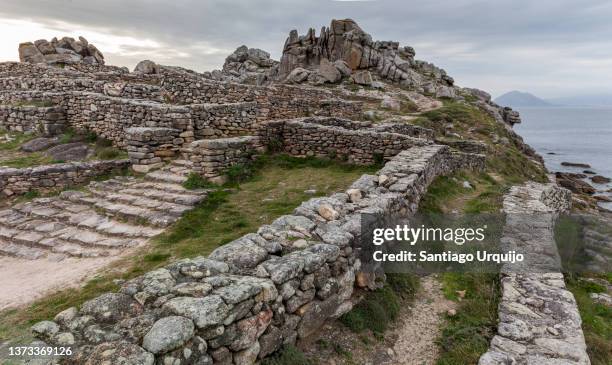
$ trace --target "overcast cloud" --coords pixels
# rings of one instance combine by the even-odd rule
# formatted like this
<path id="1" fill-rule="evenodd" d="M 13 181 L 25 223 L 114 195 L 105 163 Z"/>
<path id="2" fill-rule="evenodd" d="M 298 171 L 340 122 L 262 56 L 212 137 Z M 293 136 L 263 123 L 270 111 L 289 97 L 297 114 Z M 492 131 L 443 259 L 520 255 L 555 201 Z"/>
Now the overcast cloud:
<path id="1" fill-rule="evenodd" d="M 202 71 L 221 67 L 226 56 L 242 44 L 267 50 L 278 60 L 289 31 L 296 28 L 303 35 L 311 26 L 318 30 L 333 18 L 353 18 L 377 40 L 396 40 L 414 47 L 418 58 L 432 62 L 446 69 L 459 85 L 485 89 L 496 95 L 515 89 L 532 92 L 545 98 L 581 94 L 612 93 L 612 2 L 604 0 L 577 1 L 573 0 L 471 0 L 438 1 L 385 0 L 363 1 L 301 0 L 107 0 L 95 2 L 87 0 L 0 0 L 0 30 L 2 37 L 0 48 L 0 60 L 16 60 L 18 42 L 68 35 L 83 35 L 104 53 L 108 63 L 133 68 L 138 61 L 148 58 L 160 63 L 183 66 Z"/>

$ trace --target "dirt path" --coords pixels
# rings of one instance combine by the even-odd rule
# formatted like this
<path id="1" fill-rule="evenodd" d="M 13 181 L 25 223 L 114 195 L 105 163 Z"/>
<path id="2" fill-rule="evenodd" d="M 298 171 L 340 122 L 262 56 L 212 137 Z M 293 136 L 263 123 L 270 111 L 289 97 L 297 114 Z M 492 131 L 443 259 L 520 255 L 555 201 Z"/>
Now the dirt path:
<path id="1" fill-rule="evenodd" d="M 356 334 L 337 321 L 326 324 L 316 342 L 304 349 L 308 357 L 315 360 L 320 365 L 424 365 L 435 364 L 438 356 L 438 346 L 435 341 L 439 338 L 445 316 L 449 309 L 454 309 L 457 304 L 444 298 L 441 284 L 434 275 L 421 278 L 421 288 L 412 304 L 404 304 L 399 317 L 393 326 L 380 338 L 371 333 Z"/>
<path id="2" fill-rule="evenodd" d="M 438 356 L 438 347 L 435 341 L 439 337 L 444 316 L 449 310 L 455 308 L 455 303 L 445 298 L 442 292 L 442 284 L 433 276 L 426 276 L 421 281 L 421 291 L 414 303 L 412 310 L 409 315 L 402 317 L 403 323 L 395 330 L 397 339 L 393 347 L 393 357 L 387 364 L 415 365 L 424 365 L 435 364 Z"/>

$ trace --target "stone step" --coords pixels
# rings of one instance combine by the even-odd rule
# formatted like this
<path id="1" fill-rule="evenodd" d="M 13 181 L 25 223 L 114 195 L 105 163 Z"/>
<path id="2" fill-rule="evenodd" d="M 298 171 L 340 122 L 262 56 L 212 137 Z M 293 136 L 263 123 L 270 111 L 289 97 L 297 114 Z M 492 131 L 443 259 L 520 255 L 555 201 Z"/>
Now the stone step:
<path id="1" fill-rule="evenodd" d="M 142 196 L 120 193 L 115 193 L 106 191 L 90 189 L 91 194 L 96 197 L 103 199 L 109 202 L 127 204 L 138 207 L 146 208 L 175 216 L 180 216 L 187 211 L 193 208 L 190 206 L 163 201 L 154 199 L 150 199 Z"/>
<path id="2" fill-rule="evenodd" d="M 129 188 L 125 189 L 119 190 L 119 193 L 135 195 L 167 202 L 172 203 L 184 205 L 192 207 L 194 206 L 206 198 L 206 193 L 199 195 L 191 195 L 187 194 L 173 193 L 161 190 L 153 189 L 145 189 L 147 190 L 140 189 Z"/>
<path id="3" fill-rule="evenodd" d="M 33 260 L 43 258 L 47 256 L 47 252 L 44 250 L 16 244 L 6 242 L 0 239 L 0 255 L 6 256 L 10 256 L 24 259 Z"/>
<path id="4" fill-rule="evenodd" d="M 84 248 L 119 248 L 134 247 L 144 243 L 145 239 L 139 238 L 121 238 L 109 237 L 98 233 L 52 221 L 48 222 L 36 219 L 32 219 L 16 226 L 8 226 L 4 224 L 0 224 L 0 238 L 15 243 L 26 245 L 33 247 L 41 244 L 42 241 L 48 239 L 59 239 L 67 243 L 81 246 Z"/>
<path id="5" fill-rule="evenodd" d="M 69 256 L 86 258 L 107 257 L 118 253 L 118 250 L 92 248 L 88 248 L 57 238 L 47 238 L 40 241 L 39 246 L 42 246 L 54 253 L 63 254 Z"/>
<path id="6" fill-rule="evenodd" d="M 166 227 L 178 220 L 179 216 L 173 216 L 168 213 L 163 213 L 153 210 L 127 204 L 113 203 L 100 198 L 94 197 L 81 192 L 72 191 L 68 194 L 61 193 L 73 202 L 88 204 L 96 208 L 104 211 L 110 215 L 115 216 L 134 222 L 138 222 L 139 224 L 146 223 L 159 227 Z"/>
<path id="7" fill-rule="evenodd" d="M 145 226 L 141 226 L 124 223 L 99 214 L 88 205 L 84 204 L 77 204 L 67 200 L 56 199 L 47 204 L 48 207 L 57 208 L 59 212 L 51 216 L 42 216 L 35 213 L 40 211 L 36 205 L 40 200 L 35 200 L 27 205 L 16 207 L 17 217 L 20 215 L 24 218 L 17 221 L 9 226 L 15 226 L 28 218 L 43 218 L 46 220 L 41 222 L 42 226 L 47 228 L 49 223 L 58 222 L 66 226 L 72 226 L 80 228 L 82 230 L 96 232 L 102 235 L 124 238 L 139 239 L 146 239 L 160 234 L 164 230 Z"/>
<path id="8" fill-rule="evenodd" d="M 78 227 L 90 229 L 102 234 L 124 237 L 137 238 L 148 238 L 153 237 L 162 233 L 163 229 L 154 228 L 147 226 L 141 226 L 125 223 L 115 220 L 103 215 L 99 214 L 92 210 L 89 210 L 80 214 L 74 214 L 67 218 L 69 223 Z"/>
<path id="9" fill-rule="evenodd" d="M 206 194 L 210 191 L 203 189 L 193 190 L 185 189 L 182 185 L 174 183 L 155 182 L 147 181 L 140 182 L 130 185 L 131 188 L 136 189 L 153 189 L 157 190 L 171 193 L 175 193 L 187 195 L 193 195 L 198 196 Z"/>
<path id="10" fill-rule="evenodd" d="M 145 176 L 146 180 L 152 181 L 156 181 L 169 183 L 180 184 L 184 183 L 188 178 L 185 176 L 179 175 L 172 173 L 161 171 L 157 171 L 149 173 Z"/>

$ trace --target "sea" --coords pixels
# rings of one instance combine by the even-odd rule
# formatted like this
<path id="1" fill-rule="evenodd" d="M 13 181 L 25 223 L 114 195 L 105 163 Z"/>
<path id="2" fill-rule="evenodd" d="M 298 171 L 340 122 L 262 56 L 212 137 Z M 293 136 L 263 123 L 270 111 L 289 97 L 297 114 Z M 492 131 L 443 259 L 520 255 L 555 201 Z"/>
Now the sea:
<path id="1" fill-rule="evenodd" d="M 602 176 L 612 178 L 612 106 L 608 107 L 521 107 L 513 108 L 520 112 L 522 123 L 514 126 L 515 131 L 544 158 L 547 168 L 552 172 L 562 171 L 567 172 L 582 173 L 585 168 L 567 167 L 560 164 L 564 162 L 585 163 L 591 166 L 591 170 Z M 589 180 L 585 180 L 599 190 L 601 195 L 606 195 L 612 198 L 612 193 L 608 192 L 612 188 L 612 184 L 595 184 Z M 612 203 L 599 203 L 603 207 L 612 211 Z"/>

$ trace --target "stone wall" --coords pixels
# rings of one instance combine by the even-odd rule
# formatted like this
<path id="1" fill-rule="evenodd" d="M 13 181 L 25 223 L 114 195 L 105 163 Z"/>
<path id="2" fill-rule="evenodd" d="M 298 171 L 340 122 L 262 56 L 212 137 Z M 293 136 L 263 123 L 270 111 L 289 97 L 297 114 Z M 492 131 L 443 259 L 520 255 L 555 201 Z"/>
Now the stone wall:
<path id="1" fill-rule="evenodd" d="M 185 145 L 193 142 L 193 132 L 169 128 L 141 127 L 132 127 L 125 130 L 126 147 L 130 161 L 133 165 L 132 168 L 138 172 L 147 172 L 152 169 L 161 167 L 163 162 L 177 157 L 180 149 Z"/>
<path id="2" fill-rule="evenodd" d="M 430 141 L 396 133 L 381 132 L 371 129 L 355 129 L 361 123 L 340 120 L 335 118 L 302 118 L 300 119 L 271 121 L 264 123 L 259 133 L 263 143 L 273 149 L 285 152 L 294 156 L 313 156 L 344 160 L 357 164 L 372 164 L 397 155 L 400 151 L 415 146 L 431 145 Z"/>
<path id="3" fill-rule="evenodd" d="M 408 216 L 416 211 L 420 199 L 435 177 L 452 172 L 460 163 L 471 159 L 464 156 L 460 158 L 446 146 L 428 145 L 403 151 L 389 161 L 378 175 L 363 175 L 348 191 L 306 201 L 290 215 L 283 216 L 251 233 L 218 248 L 208 256 L 182 260 L 124 283 L 118 293 L 108 293 L 86 302 L 79 308 L 70 308 L 58 314 L 53 321 L 38 322 L 32 329 L 39 341 L 34 346 L 71 346 L 74 352 L 72 357 L 59 360 L 66 363 L 110 364 L 120 355 L 126 363 L 219 364 L 250 365 L 278 350 L 281 346 L 307 340 L 330 318 L 335 318 L 352 309 L 351 298 L 361 264 L 353 248 L 360 236 L 360 220 L 363 213 L 374 213 L 389 216 Z"/>
<path id="4" fill-rule="evenodd" d="M 65 188 L 85 183 L 94 178 L 103 175 L 111 173 L 116 173 L 129 166 L 129 160 L 116 160 L 114 161 L 103 161 L 77 162 L 16 169 L 17 168 L 0 168 L 0 197 L 6 197 L 23 194 L 29 191 L 34 190 L 41 192 L 46 192 Z"/>
<path id="5" fill-rule="evenodd" d="M 224 183 L 224 172 L 234 165 L 249 163 L 255 156 L 255 154 L 264 152 L 264 149 L 258 138 L 253 136 L 244 136 L 242 137 L 225 138 L 219 139 L 197 140 L 193 142 L 186 148 L 182 150 L 183 159 L 189 162 L 190 169 L 207 179 L 215 183 Z"/>
<path id="6" fill-rule="evenodd" d="M 195 104 L 189 105 L 194 123 L 194 131 L 196 139 L 216 138 L 237 136 L 249 134 L 253 134 L 257 129 L 261 117 L 259 116 L 260 110 L 255 102 L 240 102 L 242 103 L 220 104 Z"/>
<path id="7" fill-rule="evenodd" d="M 563 275 L 560 268 L 560 260 L 555 242 L 553 229 L 556 216 L 570 208 L 571 196 L 569 191 L 550 184 L 529 183 L 513 187 L 504 198 L 503 207 L 507 215 L 502 242 L 504 252 L 512 250 L 525 255 L 525 261 L 521 263 L 503 265 L 501 278 L 502 297 L 499 307 L 499 322 L 496 336 L 492 339 L 489 351 L 480 358 L 479 365 L 508 364 L 590 364 L 581 325 L 581 319 L 574 296 L 566 288 Z"/>
<path id="8" fill-rule="evenodd" d="M 62 107 L 47 107 L 12 105 L 0 105 L 0 128 L 10 131 L 25 132 L 31 132 L 40 133 L 44 135 L 56 135 L 62 133 L 66 126 L 66 117 Z"/>

